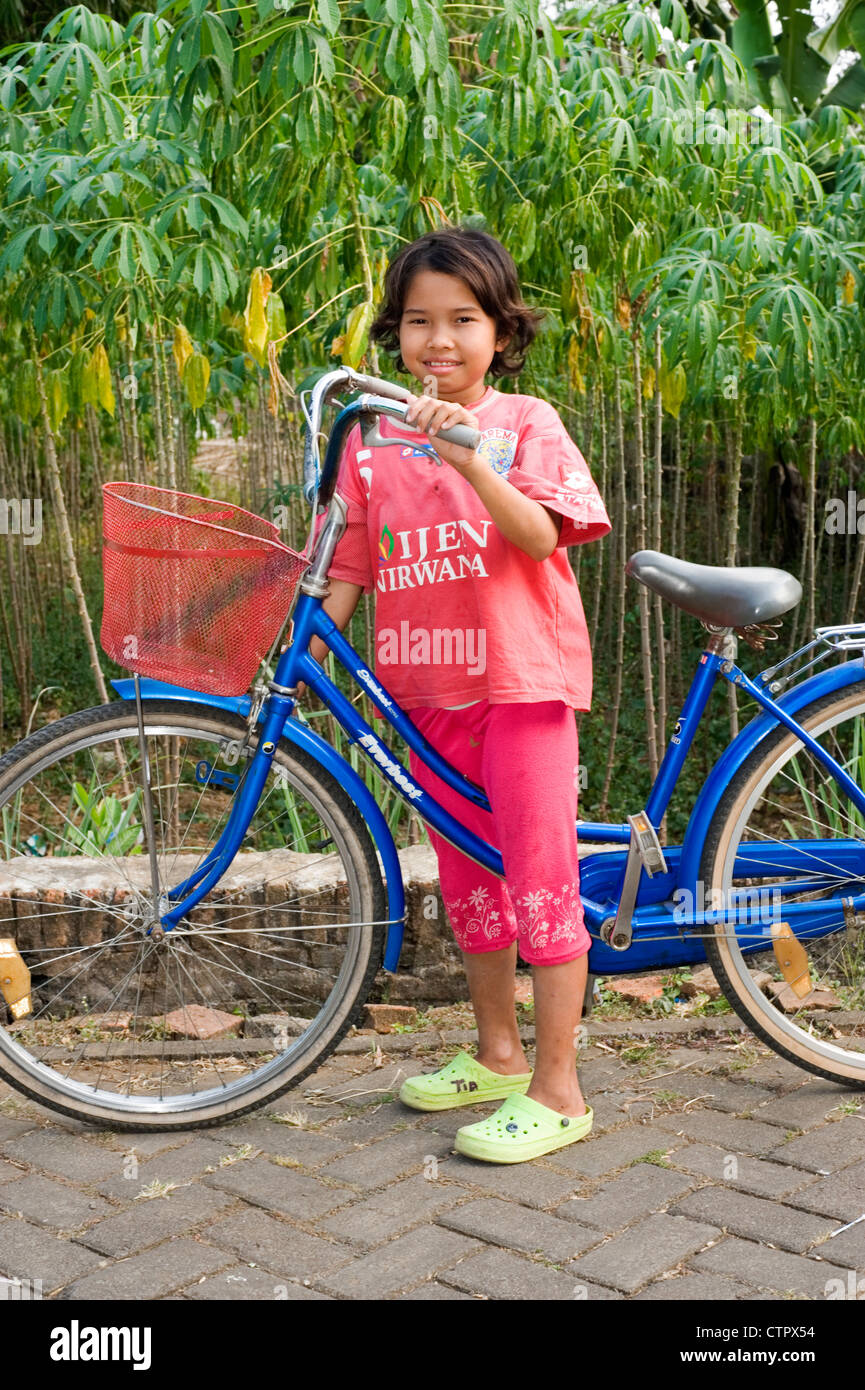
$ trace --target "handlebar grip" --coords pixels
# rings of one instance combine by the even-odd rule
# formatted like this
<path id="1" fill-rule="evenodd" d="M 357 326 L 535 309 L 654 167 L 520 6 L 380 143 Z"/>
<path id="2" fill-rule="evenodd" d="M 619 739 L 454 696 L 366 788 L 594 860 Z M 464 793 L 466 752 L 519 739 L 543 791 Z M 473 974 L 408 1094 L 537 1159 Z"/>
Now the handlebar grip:
<path id="1" fill-rule="evenodd" d="M 439 439 L 476 451 L 480 444 L 480 432 L 472 427 L 462 424 L 457 424 L 446 430 L 439 430 L 433 437 L 433 448 L 435 441 Z"/>
<path id="2" fill-rule="evenodd" d="M 357 389 L 401 401 L 409 401 L 412 397 L 412 392 L 399 384 L 364 374 L 353 372 L 353 386 Z"/>

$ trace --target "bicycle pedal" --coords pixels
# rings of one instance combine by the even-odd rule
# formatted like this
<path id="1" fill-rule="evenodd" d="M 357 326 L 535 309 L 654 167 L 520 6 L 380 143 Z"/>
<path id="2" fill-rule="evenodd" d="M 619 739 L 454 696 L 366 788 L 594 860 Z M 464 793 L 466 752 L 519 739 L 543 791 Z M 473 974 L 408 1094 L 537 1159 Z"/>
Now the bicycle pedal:
<path id="1" fill-rule="evenodd" d="M 774 953 L 783 976 L 789 986 L 798 998 L 803 998 L 812 991 L 807 953 L 794 935 L 788 923 L 776 923 L 771 925 Z"/>
<path id="2" fill-rule="evenodd" d="M 19 951 L 15 939 L 3 937 L 0 941 L 0 990 L 15 1021 L 32 1012 L 30 989 L 30 972 Z"/>
<path id="3" fill-rule="evenodd" d="M 647 814 L 643 811 L 626 817 L 632 832 L 632 839 L 635 843 L 643 867 L 651 878 L 657 872 L 667 873 L 667 866 L 657 833 Z"/>

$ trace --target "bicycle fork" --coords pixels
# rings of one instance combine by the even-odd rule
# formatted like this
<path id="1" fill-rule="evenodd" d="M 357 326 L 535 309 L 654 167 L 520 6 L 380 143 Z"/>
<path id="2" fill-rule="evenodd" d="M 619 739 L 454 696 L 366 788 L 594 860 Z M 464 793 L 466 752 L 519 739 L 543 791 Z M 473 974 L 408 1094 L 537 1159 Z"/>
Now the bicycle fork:
<path id="1" fill-rule="evenodd" d="M 160 916 L 158 907 L 160 901 L 149 781 L 149 764 L 145 765 L 145 750 L 142 751 L 143 774 L 146 778 L 145 790 L 147 827 L 151 840 L 151 871 L 154 895 L 154 920 L 147 933 L 157 939 L 172 929 L 209 893 L 231 864 L 247 832 L 271 768 L 279 741 L 294 704 L 292 699 L 272 693 L 269 699 L 267 714 L 257 747 L 243 775 L 225 825 L 217 840 L 197 869 L 182 882 L 164 893 L 163 897 L 176 905 Z M 139 706 L 139 736 L 143 743 L 143 717 L 141 712 L 140 695 L 137 691 Z"/>

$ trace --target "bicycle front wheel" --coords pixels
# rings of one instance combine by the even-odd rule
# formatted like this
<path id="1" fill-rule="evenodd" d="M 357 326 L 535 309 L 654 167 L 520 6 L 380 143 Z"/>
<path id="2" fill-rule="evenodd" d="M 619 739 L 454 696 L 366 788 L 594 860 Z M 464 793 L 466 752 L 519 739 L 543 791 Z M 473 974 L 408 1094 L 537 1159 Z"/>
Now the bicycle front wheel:
<path id="1" fill-rule="evenodd" d="M 706 956 L 728 1001 L 751 1030 L 778 1053 L 810 1073 L 856 1088 L 865 1088 L 865 916 L 846 911 L 842 921 L 827 931 L 833 915 L 824 905 L 865 891 L 865 821 L 827 770 L 793 733 L 780 726 L 753 750 L 727 788 L 709 825 L 700 871 L 708 905 L 727 908 L 728 923 L 706 926 Z M 828 751 L 860 787 L 865 786 L 865 693 L 859 685 L 817 699 L 797 716 L 797 722 Z M 804 954 L 793 948 L 792 964 L 781 966 L 790 951 L 773 944 L 772 926 L 782 927 L 791 904 L 809 904 L 807 917 L 791 916 L 789 925 Z"/>
<path id="2" fill-rule="evenodd" d="M 0 998 L 0 1074 L 9 1084 L 60 1113 L 119 1129 L 187 1129 L 217 1124 L 273 1100 L 321 1064 L 358 1017 L 384 954 L 385 893 L 373 843 L 359 812 L 335 779 L 303 751 L 282 740 L 241 850 L 210 894 L 158 941 L 148 929 L 155 918 L 140 769 L 139 735 L 135 702 L 123 701 L 77 713 L 33 734 L 0 759 L 0 934 L 13 976 L 22 963 L 29 973 L 30 996 L 23 1005 L 8 986 Z M 166 910 L 168 892 L 193 874 L 220 835 L 257 741 L 243 747 L 247 725 L 238 717 L 195 702 L 145 701 L 143 711 L 152 794 L 160 899 L 156 915 Z"/>

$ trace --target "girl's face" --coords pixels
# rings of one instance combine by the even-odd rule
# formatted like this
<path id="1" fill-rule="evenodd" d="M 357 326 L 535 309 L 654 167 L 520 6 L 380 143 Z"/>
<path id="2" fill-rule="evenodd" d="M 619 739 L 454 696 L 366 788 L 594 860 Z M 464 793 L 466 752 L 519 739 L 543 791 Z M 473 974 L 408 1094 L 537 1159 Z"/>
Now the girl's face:
<path id="1" fill-rule="evenodd" d="M 508 336 L 496 337 L 496 321 L 484 312 L 466 283 L 459 277 L 431 270 L 417 271 L 409 283 L 399 330 L 400 351 L 408 371 L 421 381 L 431 376 L 436 379 L 425 388 L 440 399 L 470 406 L 481 398 L 485 389 L 483 380 L 495 352 L 506 347 Z M 440 368 L 436 366 L 439 362 L 451 364 Z"/>

